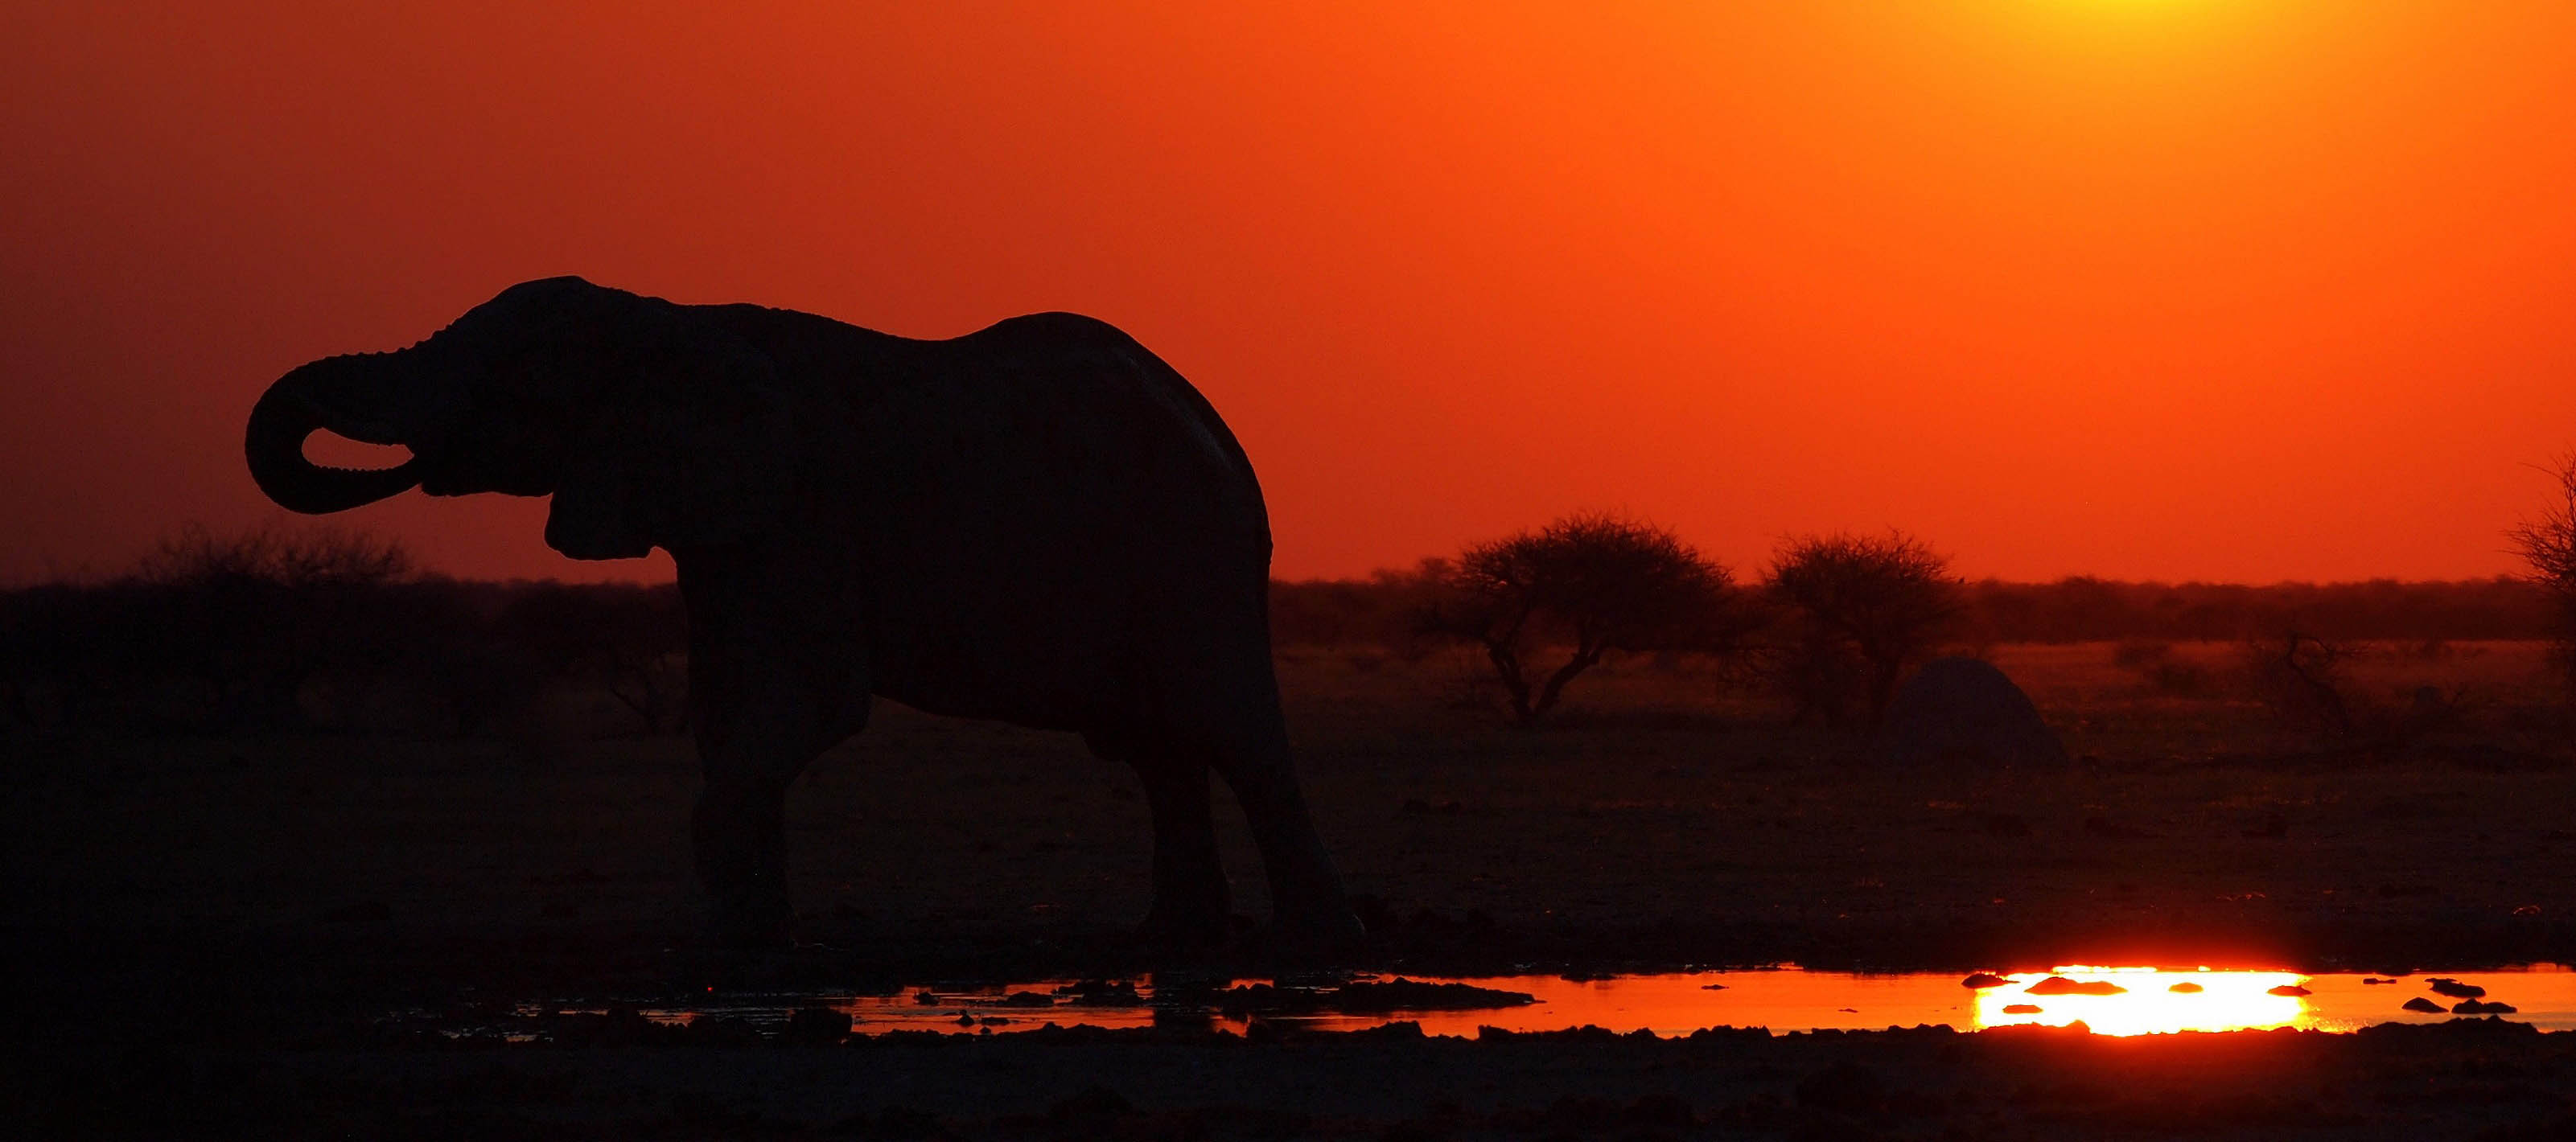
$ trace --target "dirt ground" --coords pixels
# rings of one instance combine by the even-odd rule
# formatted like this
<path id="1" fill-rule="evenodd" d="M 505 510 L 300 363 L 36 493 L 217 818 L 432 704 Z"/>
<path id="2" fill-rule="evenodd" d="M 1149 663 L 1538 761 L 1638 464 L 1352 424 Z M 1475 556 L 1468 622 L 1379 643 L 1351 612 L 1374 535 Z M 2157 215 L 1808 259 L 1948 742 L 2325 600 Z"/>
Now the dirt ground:
<path id="1" fill-rule="evenodd" d="M 2043 1034 L 1722 1035 L 1656 1042 L 1573 1036 L 1483 1042 L 1290 1035 L 1253 1043 L 1183 1029 L 801 1048 L 719 1042 L 479 1048 L 386 1038 L 375 1022 L 394 1009 L 770 987 L 857 988 L 923 980 L 1120 974 L 1175 965 L 1259 974 L 1258 938 L 1231 952 L 1158 957 L 1124 938 L 1144 907 L 1150 837 L 1135 780 L 1065 737 L 881 709 L 874 727 L 815 766 L 790 806 L 795 895 L 813 951 L 752 962 L 704 952 L 684 835 L 695 761 L 682 740 L 469 742 L 317 736 L 269 740 L 7 739 L 7 940 L 26 957 L 8 1086 L 25 1119 L 70 1132 L 679 1137 L 834 1131 L 864 1137 L 2054 1137 L 2183 1132 L 2220 1137 L 2561 1137 L 2576 1093 L 2568 1036 L 2462 1026 L 2339 1037 L 2266 1032 L 2119 1042 Z M 1347 966 L 1426 973 L 1632 970 L 1708 963 L 1951 969 L 2116 961 L 2401 971 L 2576 959 L 2576 773 L 2529 692 L 2536 651 L 2501 645 L 2381 649 L 2355 667 L 2356 706 L 2399 711 L 2426 685 L 2456 717 L 2402 743 L 2324 742 L 2225 687 L 2157 681 L 2110 646 L 1998 648 L 2080 760 L 2065 772 L 1890 771 L 1868 764 L 1852 735 L 1783 725 L 1698 664 L 1629 659 L 1577 682 L 1563 716 L 1535 730 L 1507 727 L 1484 705 L 1469 664 L 1320 649 L 1281 655 L 1303 778 L 1373 935 Z M 1230 805 L 1220 805 L 1240 912 L 1266 912 L 1256 864 Z M 2156 656 L 2226 674 L 2234 647 L 2176 647 Z"/>

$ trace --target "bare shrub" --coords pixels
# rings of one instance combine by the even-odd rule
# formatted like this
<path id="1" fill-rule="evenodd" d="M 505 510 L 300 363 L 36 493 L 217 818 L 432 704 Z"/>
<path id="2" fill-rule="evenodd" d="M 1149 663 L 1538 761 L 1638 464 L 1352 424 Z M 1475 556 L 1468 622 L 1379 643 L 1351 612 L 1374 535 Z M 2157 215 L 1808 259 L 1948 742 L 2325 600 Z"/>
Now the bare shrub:
<path id="1" fill-rule="evenodd" d="M 2539 588 L 2550 599 L 2552 659 L 2566 685 L 2565 699 L 2576 704 L 2576 453 L 2569 453 L 2544 470 L 2556 484 L 2553 503 L 2536 518 L 2528 518 L 2507 533 L 2527 567 L 2522 580 Z"/>
<path id="2" fill-rule="evenodd" d="M 2359 648 L 2292 629 L 2270 637 L 2250 639 L 2239 648 L 2239 667 L 2249 693 L 2287 727 L 2339 739 L 2352 737 L 2356 724 L 2352 700 L 2348 695 L 2350 663 L 2360 654 Z"/>
<path id="3" fill-rule="evenodd" d="M 329 526 L 269 527 L 222 535 L 191 523 L 141 558 L 129 578 L 135 617 L 148 617 L 153 632 L 128 644 L 137 675 L 164 681 L 144 717 L 207 729 L 277 729 L 307 721 L 298 701 L 315 679 L 376 673 L 410 653 L 420 634 L 441 618 L 386 605 L 392 592 L 415 581 L 414 563 L 398 542 Z"/>
<path id="4" fill-rule="evenodd" d="M 1598 513 L 1567 516 L 1537 530 L 1469 546 L 1447 570 L 1434 601 L 1420 613 L 1422 630 L 1481 646 L 1519 724 L 1534 723 L 1557 705 L 1567 684 L 1611 651 L 1647 651 L 1707 647 L 1724 640 L 1731 583 L 1728 572 L 1667 531 L 1647 523 Z M 1564 663 L 1545 671 L 1531 659 L 1553 645 L 1568 648 Z"/>
<path id="5" fill-rule="evenodd" d="M 504 605 L 494 620 L 498 640 L 515 651 L 541 683 L 580 683 L 605 693 L 636 718 L 639 730 L 647 735 L 675 731 L 684 722 L 686 619 L 677 591 L 670 587 L 611 584 L 571 585 L 549 582 L 524 586 Z"/>
<path id="6" fill-rule="evenodd" d="M 133 576 L 146 583 L 210 586 L 232 583 L 255 584 L 289 590 L 380 585 L 413 577 L 415 565 L 407 550 L 395 541 L 327 525 L 290 529 L 268 526 L 241 533 L 218 535 L 192 522 L 161 541 L 138 562 Z"/>

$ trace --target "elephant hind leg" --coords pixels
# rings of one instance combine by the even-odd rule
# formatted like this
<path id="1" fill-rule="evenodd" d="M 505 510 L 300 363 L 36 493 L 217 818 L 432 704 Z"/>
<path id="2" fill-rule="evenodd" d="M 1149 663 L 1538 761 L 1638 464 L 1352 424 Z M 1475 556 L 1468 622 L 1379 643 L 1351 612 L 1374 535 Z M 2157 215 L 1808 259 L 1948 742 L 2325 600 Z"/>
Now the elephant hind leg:
<path id="1" fill-rule="evenodd" d="M 1359 941 L 1365 931 L 1350 908 L 1338 874 L 1313 825 L 1304 797 L 1285 763 L 1285 749 L 1241 748 L 1221 750 L 1216 767 L 1235 793 L 1263 859 L 1273 902 L 1274 922 L 1286 942 L 1341 947 Z"/>
<path id="2" fill-rule="evenodd" d="M 1131 765 L 1143 783 L 1151 813 L 1154 833 L 1152 904 L 1141 926 L 1141 935 L 1153 943 L 1187 946 L 1211 944 L 1223 941 L 1230 921 L 1230 889 L 1218 851 L 1211 810 L 1208 768 L 1201 758 L 1158 739 L 1119 731 L 1090 731 L 1083 738 L 1097 756 Z"/>
<path id="3" fill-rule="evenodd" d="M 1213 767 L 1235 794 L 1264 863 L 1273 904 L 1274 922 L 1284 943 L 1330 949 L 1348 948 L 1364 937 L 1364 929 L 1349 906 L 1340 877 L 1317 832 L 1301 788 L 1297 782 L 1275 688 L 1257 698 L 1237 704 L 1230 717 L 1209 718 L 1199 724 Z"/>

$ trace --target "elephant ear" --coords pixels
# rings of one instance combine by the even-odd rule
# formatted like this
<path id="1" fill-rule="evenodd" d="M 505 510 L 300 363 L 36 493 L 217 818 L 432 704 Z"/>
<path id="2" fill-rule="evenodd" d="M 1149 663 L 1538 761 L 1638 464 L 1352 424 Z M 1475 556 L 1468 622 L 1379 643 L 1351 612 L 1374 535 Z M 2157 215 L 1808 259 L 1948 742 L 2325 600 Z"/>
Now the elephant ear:
<path id="1" fill-rule="evenodd" d="M 648 315 L 629 333 L 611 379 L 577 410 L 544 535 L 549 546 L 574 559 L 642 557 L 657 545 L 670 550 L 752 542 L 778 523 L 795 480 L 792 418 L 772 360 L 748 342 L 713 323 L 672 307 Z"/>

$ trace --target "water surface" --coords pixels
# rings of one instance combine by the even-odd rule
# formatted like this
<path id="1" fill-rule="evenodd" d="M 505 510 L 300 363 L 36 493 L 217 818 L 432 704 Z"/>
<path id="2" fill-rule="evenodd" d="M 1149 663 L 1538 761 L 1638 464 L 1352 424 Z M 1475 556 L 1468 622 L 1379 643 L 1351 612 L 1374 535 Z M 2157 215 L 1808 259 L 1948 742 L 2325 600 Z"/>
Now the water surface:
<path id="1" fill-rule="evenodd" d="M 2287 1028 L 2342 1032 L 2378 1024 L 2439 1022 L 2460 1016 L 2404 1010 L 2417 997 L 2449 1008 L 2462 1000 L 2434 993 L 2431 974 L 2393 977 L 2345 973 L 2064 965 L 2041 971 L 2001 972 L 2001 985 L 1970 989 L 1956 973 L 1875 974 L 1817 971 L 1788 967 L 1571 979 L 1553 975 L 1405 978 L 1527 994 L 1534 1002 L 1469 1010 L 1225 1015 L 1212 995 L 1223 988 L 1272 980 L 1176 980 L 1139 976 L 1113 992 L 1068 979 L 973 987 L 911 987 L 886 995 L 749 996 L 643 1011 L 648 1018 L 681 1024 L 716 1015 L 769 1024 L 802 1007 L 827 1007 L 850 1014 L 859 1033 L 913 1030 L 985 1034 L 1031 1030 L 1049 1023 L 1117 1028 L 1182 1021 L 1241 1031 L 1254 1019 L 1325 1030 L 1357 1030 L 1399 1021 L 1417 1022 L 1427 1034 L 1472 1037 L 1485 1027 L 1536 1032 L 1589 1026 L 1673 1036 L 1713 1027 L 1764 1027 L 1776 1032 L 1946 1025 L 1962 1031 L 2026 1024 L 2065 1026 L 2080 1022 L 2095 1033 L 2111 1035 Z M 2441 976 L 2486 991 L 2485 1000 L 2514 1006 L 2508 1019 L 2550 1030 L 2576 1030 L 2576 971 L 2557 963 Z M 2052 975 L 2096 994 L 2033 994 Z"/>

